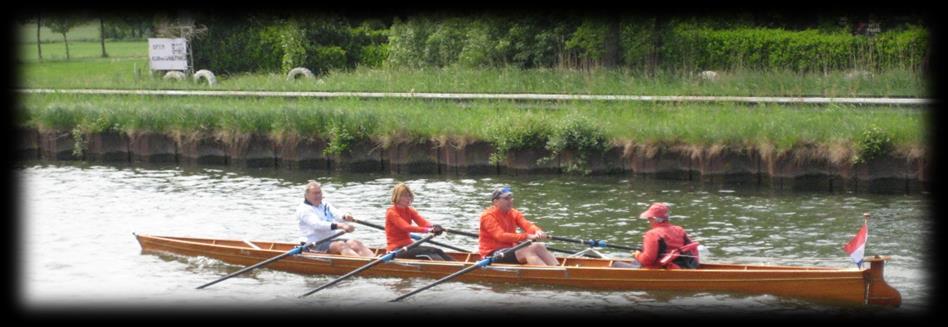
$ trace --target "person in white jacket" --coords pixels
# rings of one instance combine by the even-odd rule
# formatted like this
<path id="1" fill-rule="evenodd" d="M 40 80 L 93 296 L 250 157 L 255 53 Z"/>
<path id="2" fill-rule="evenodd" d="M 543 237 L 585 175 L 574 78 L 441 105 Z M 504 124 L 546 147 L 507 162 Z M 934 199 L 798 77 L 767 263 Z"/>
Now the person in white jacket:
<path id="1" fill-rule="evenodd" d="M 332 236 L 338 228 L 352 233 L 354 226 L 345 222 L 353 222 L 353 217 L 349 214 L 341 214 L 328 203 L 324 202 L 320 183 L 310 180 L 306 186 L 304 193 L 304 201 L 297 207 L 296 216 L 299 221 L 299 227 L 308 242 L 314 242 Z M 339 254 L 353 256 L 373 257 L 374 253 L 359 240 L 337 239 L 331 242 L 324 242 L 317 246 L 315 251 L 332 254 Z"/>

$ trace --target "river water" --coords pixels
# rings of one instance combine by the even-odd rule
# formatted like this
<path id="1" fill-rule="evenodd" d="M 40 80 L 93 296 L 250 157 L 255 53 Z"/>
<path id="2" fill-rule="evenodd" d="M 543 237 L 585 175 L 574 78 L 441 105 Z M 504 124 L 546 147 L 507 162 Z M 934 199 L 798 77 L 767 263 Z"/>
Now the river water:
<path id="1" fill-rule="evenodd" d="M 887 195 L 858 193 L 792 192 L 741 185 L 708 185 L 687 181 L 673 181 L 634 176 L 590 177 L 566 176 L 447 176 L 360 174 L 149 165 L 110 165 L 29 161 L 20 163 L 15 172 L 19 191 L 18 299 L 25 310 L 69 309 L 134 310 L 149 308 L 180 310 L 211 307 L 224 310 L 243 308 L 308 312 L 317 308 L 335 312 L 365 308 L 408 315 L 412 308 L 449 309 L 475 314 L 505 310 L 523 312 L 554 309 L 561 313 L 634 314 L 717 313 L 868 315 L 898 316 L 928 311 L 932 273 L 924 258 L 932 236 L 931 200 L 925 195 Z M 131 233 L 177 236 L 295 242 L 301 239 L 293 214 L 308 179 L 321 181 L 326 200 L 357 218 L 381 224 L 390 200 L 390 189 L 398 182 L 407 182 L 416 194 L 414 206 L 428 220 L 450 228 L 476 232 L 479 214 L 487 205 L 491 188 L 504 184 L 512 185 L 516 207 L 545 230 L 564 237 L 602 239 L 618 244 L 639 244 L 647 223 L 635 217 L 654 201 L 670 202 L 673 220 L 709 249 L 705 261 L 854 267 L 841 248 L 860 228 L 864 211 L 870 213 L 870 235 L 866 253 L 892 256 L 885 270 L 885 279 L 903 295 L 901 308 L 843 306 L 775 296 L 689 292 L 595 291 L 550 286 L 451 282 L 435 287 L 397 304 L 386 301 L 433 281 L 429 279 L 357 277 L 303 299 L 296 296 L 335 277 L 319 275 L 311 276 L 261 269 L 199 291 L 195 287 L 241 268 L 208 258 L 144 253 Z M 351 237 L 373 246 L 384 246 L 384 233 L 361 225 Z M 438 240 L 476 251 L 477 240 L 449 234 Z M 627 252 L 603 249 L 602 254 L 628 258 Z M 555 247 L 579 250 L 575 244 L 552 243 Z"/>

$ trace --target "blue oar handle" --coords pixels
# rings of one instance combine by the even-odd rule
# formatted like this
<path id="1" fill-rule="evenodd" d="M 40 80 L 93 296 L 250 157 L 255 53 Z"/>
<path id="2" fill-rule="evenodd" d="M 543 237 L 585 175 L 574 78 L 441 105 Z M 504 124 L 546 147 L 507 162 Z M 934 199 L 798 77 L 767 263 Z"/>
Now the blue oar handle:
<path id="1" fill-rule="evenodd" d="M 291 250 L 286 253 L 289 255 L 296 255 L 302 253 L 304 249 L 308 248 L 309 247 L 313 245 L 311 244 L 304 244 L 295 247 Z"/>
<path id="2" fill-rule="evenodd" d="M 621 245 L 609 244 L 603 240 L 592 240 L 594 239 L 587 240 L 575 239 L 556 236 L 549 236 L 554 240 L 570 242 L 582 244 L 592 247 L 608 247 L 629 250 L 633 251 L 637 250 L 641 251 L 641 248 L 634 247 Z"/>
<path id="3" fill-rule="evenodd" d="M 477 262 L 474 266 L 479 267 L 484 267 L 490 265 L 492 262 L 493 264 L 494 258 L 492 257 L 488 257 Z"/>
<path id="4" fill-rule="evenodd" d="M 583 240 L 583 244 L 587 245 L 591 247 L 598 247 L 602 248 L 603 247 L 607 247 L 607 245 L 606 241 L 602 240 L 597 240 L 591 239 L 589 240 Z"/>
<path id="5" fill-rule="evenodd" d="M 394 251 L 386 254 L 381 257 L 380 256 L 380 260 L 384 262 L 388 262 L 392 260 L 400 253 L 406 251 L 404 247 Z"/>

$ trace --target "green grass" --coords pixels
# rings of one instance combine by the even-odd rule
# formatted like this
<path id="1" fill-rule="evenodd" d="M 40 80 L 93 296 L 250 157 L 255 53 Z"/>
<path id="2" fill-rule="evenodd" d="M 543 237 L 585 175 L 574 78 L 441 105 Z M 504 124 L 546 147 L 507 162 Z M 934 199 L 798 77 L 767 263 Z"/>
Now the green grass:
<path id="1" fill-rule="evenodd" d="M 97 42 L 69 42 L 70 59 L 66 61 L 65 43 L 61 42 L 55 43 L 41 44 L 43 55 L 43 62 L 39 62 L 36 43 L 19 45 L 19 59 L 23 66 L 41 68 L 46 65 L 61 63 L 73 63 L 76 69 L 93 62 L 103 64 L 115 63 L 114 59 L 136 60 L 147 63 L 147 44 L 140 41 L 106 41 L 106 47 L 108 58 L 101 58 L 101 44 Z M 30 77 L 50 77 L 43 74 L 35 74 Z"/>
<path id="2" fill-rule="evenodd" d="M 343 131 L 356 138 L 371 139 L 383 144 L 399 140 L 438 139 L 485 140 L 497 145 L 504 141 L 513 144 L 508 150 L 524 146 L 541 146 L 557 133 L 557 125 L 601 135 L 613 143 L 724 145 L 743 147 L 770 145 L 780 152 L 802 144 L 842 144 L 852 147 L 867 129 L 874 127 L 892 139 L 896 149 L 920 148 L 926 144 L 925 135 L 924 110 L 910 108 L 834 106 L 809 106 L 587 102 L 565 102 L 560 109 L 522 108 L 529 104 L 505 101 L 481 101 L 461 102 L 400 99 L 367 100 L 353 99 L 216 98 L 136 96 L 46 95 L 24 95 L 21 100 L 25 115 L 20 120 L 22 125 L 65 130 L 77 128 L 88 131 L 111 129 L 128 133 L 147 131 L 184 134 L 207 132 L 229 135 L 257 133 L 280 137 L 291 135 L 331 138 L 332 130 Z M 525 137 L 535 137 L 534 141 L 517 141 Z M 583 118 L 577 123 L 567 123 L 577 117 Z"/>
<path id="3" fill-rule="evenodd" d="M 718 82 L 703 81 L 693 76 L 661 72 L 650 78 L 639 72 L 627 70 L 582 70 L 497 68 L 477 69 L 450 67 L 439 69 L 424 69 L 362 68 L 346 71 L 334 71 L 315 80 L 286 81 L 283 75 L 262 73 L 218 76 L 219 84 L 214 89 L 233 90 L 308 91 L 447 92 L 470 93 L 531 93 L 586 94 L 677 95 L 788 96 L 831 96 L 836 97 L 865 96 L 927 97 L 927 82 L 916 72 L 899 70 L 876 72 L 872 78 L 847 80 L 844 72 L 800 74 L 788 71 L 744 71 L 722 72 Z M 99 42 L 75 42 L 70 45 L 71 60 L 66 61 L 63 43 L 43 44 L 44 62 L 37 62 L 36 44 L 20 44 L 21 74 L 20 86 L 31 88 L 110 88 L 133 89 L 208 89 L 207 85 L 165 80 L 149 74 L 146 42 L 133 41 L 129 42 L 107 42 L 108 58 L 99 58 L 101 52 Z M 214 67 L 195 67 L 201 69 Z"/>

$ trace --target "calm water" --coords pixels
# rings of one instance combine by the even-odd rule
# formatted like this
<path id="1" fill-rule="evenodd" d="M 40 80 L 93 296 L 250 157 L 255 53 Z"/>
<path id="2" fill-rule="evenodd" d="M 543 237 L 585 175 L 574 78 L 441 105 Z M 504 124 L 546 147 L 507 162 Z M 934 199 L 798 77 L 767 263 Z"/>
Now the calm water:
<path id="1" fill-rule="evenodd" d="M 636 177 L 490 176 L 454 177 L 408 175 L 404 176 L 150 166 L 111 166 L 70 163 L 26 162 L 17 171 L 20 192 L 20 300 L 26 309 L 61 308 L 188 308 L 196 306 L 275 308 L 282 310 L 344 310 L 361 307 L 396 311 L 421 305 L 436 308 L 462 308 L 473 313 L 541 308 L 601 314 L 700 312 L 804 313 L 901 315 L 927 311 L 931 271 L 922 260 L 932 236 L 929 198 L 924 195 L 882 195 L 843 193 L 791 193 L 746 186 L 710 185 Z M 838 306 L 768 295 L 626 291 L 594 291 L 538 285 L 452 282 L 435 287 L 400 303 L 387 303 L 391 299 L 432 282 L 428 279 L 372 278 L 357 277 L 301 300 L 296 296 L 335 277 L 331 276 L 307 276 L 262 269 L 197 292 L 195 287 L 241 268 L 212 259 L 142 253 L 132 233 L 295 242 L 301 240 L 293 214 L 307 179 L 319 179 L 328 200 L 356 217 L 381 224 L 390 200 L 390 189 L 398 182 L 407 182 L 417 194 L 414 205 L 428 220 L 453 228 L 475 232 L 490 190 L 501 183 L 513 186 L 516 207 L 546 230 L 565 237 L 605 239 L 618 244 L 638 244 L 647 224 L 635 217 L 653 201 L 670 202 L 674 222 L 685 227 L 691 235 L 709 248 L 711 256 L 704 261 L 853 267 L 841 248 L 862 225 L 862 212 L 871 213 L 868 254 L 892 255 L 886 270 L 886 280 L 903 294 L 903 307 L 895 309 Z M 372 246 L 385 246 L 382 232 L 359 225 L 352 236 Z M 477 240 L 451 234 L 437 240 L 476 251 Z M 617 257 L 628 257 L 628 253 L 606 249 L 600 252 Z M 578 249 L 574 244 L 553 243 L 557 248 Z"/>

